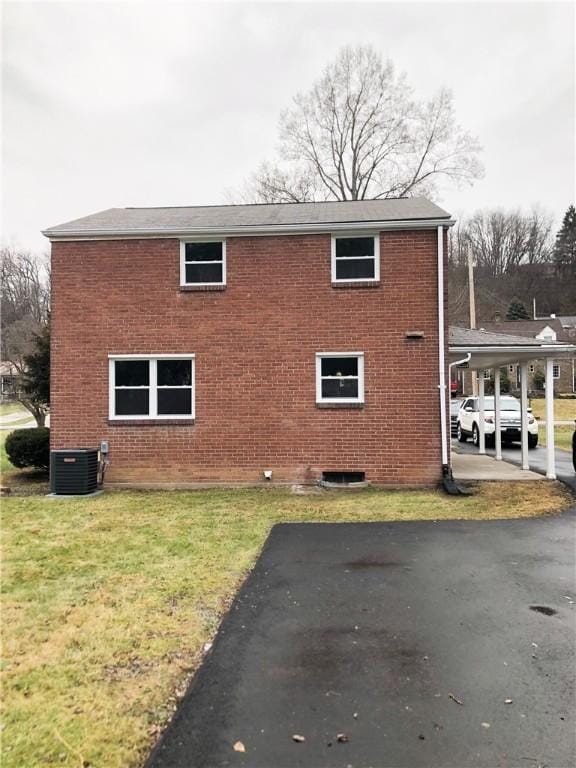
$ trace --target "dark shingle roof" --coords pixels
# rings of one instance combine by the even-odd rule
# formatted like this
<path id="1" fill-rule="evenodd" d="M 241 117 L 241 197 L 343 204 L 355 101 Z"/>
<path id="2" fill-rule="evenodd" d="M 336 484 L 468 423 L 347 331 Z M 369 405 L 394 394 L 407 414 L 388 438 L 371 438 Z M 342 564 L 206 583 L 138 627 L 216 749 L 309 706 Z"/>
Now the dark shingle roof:
<path id="1" fill-rule="evenodd" d="M 215 232 L 261 228 L 270 230 L 310 225 L 314 227 L 347 224 L 378 222 L 424 222 L 428 220 L 450 220 L 450 214 L 425 198 L 397 198 L 399 199 L 306 203 L 144 208 L 113 208 L 44 230 L 44 234 L 49 237 L 79 236 L 84 237 L 112 234 L 136 235 L 145 233 L 152 234 L 174 234 L 190 232 Z"/>

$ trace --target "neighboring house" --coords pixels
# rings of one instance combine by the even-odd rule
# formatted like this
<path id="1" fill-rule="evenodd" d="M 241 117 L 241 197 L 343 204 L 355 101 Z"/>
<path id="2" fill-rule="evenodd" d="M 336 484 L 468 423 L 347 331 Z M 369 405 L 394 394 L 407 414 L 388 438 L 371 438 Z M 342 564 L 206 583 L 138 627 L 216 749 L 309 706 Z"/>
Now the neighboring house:
<path id="1" fill-rule="evenodd" d="M 4 362 L 0 362 L 0 402 L 3 402 L 13 400 L 17 398 L 19 387 L 20 374 L 16 368 L 12 363 L 3 361 Z"/>
<path id="2" fill-rule="evenodd" d="M 374 201 L 108 210 L 45 231 L 52 242 L 52 448 L 92 447 L 108 440 L 110 464 L 106 479 L 116 483 L 255 483 L 272 473 L 272 482 L 311 483 L 335 473 L 386 485 L 429 484 L 441 480 L 442 467 L 439 387 L 442 381 L 439 318 L 447 297 L 438 269 L 446 262 L 446 229 L 454 223 L 447 213 L 427 200 L 418 198 Z"/>
<path id="3" fill-rule="evenodd" d="M 574 334 L 568 322 L 571 318 L 566 318 L 566 326 L 555 314 L 549 317 L 530 320 L 516 320 L 512 321 L 496 319 L 492 322 L 478 323 L 479 328 L 488 331 L 530 338 L 548 342 L 566 342 L 573 343 L 576 336 L 576 329 Z M 559 359 L 554 364 L 554 384 L 555 394 L 572 394 L 576 392 L 575 359 Z M 528 388 L 533 394 L 543 393 L 544 361 L 536 360 L 529 363 L 528 374 Z M 518 365 L 514 364 L 506 366 L 506 372 L 510 381 L 511 391 L 516 393 L 520 387 L 520 371 Z M 471 380 L 469 372 L 462 372 L 464 394 L 469 394 L 471 390 Z M 492 373 L 487 371 L 486 375 L 489 379 Z"/>

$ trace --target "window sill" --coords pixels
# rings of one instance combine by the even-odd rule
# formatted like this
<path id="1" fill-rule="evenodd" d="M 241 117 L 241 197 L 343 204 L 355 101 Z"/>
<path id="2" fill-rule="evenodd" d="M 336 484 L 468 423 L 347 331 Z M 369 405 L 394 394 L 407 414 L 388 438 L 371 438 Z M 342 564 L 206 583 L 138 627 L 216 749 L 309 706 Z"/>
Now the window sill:
<path id="1" fill-rule="evenodd" d="M 124 419 L 108 419 L 108 424 L 111 426 L 190 426 L 195 424 L 195 418 L 177 419 L 163 419 L 159 418 L 147 419 L 133 419 L 128 418 Z"/>
<path id="2" fill-rule="evenodd" d="M 348 409 L 359 410 L 364 409 L 366 403 L 360 402 L 344 402 L 340 403 L 336 402 L 316 402 L 316 408 L 321 409 Z"/>
<path id="3" fill-rule="evenodd" d="M 226 285 L 214 284 L 216 285 L 180 285 L 180 292 L 205 292 L 222 291 L 226 290 Z"/>
<path id="4" fill-rule="evenodd" d="M 374 281 L 358 282 L 342 281 L 332 282 L 332 288 L 341 289 L 343 288 L 348 289 L 377 288 L 381 285 L 379 280 L 372 280 Z"/>

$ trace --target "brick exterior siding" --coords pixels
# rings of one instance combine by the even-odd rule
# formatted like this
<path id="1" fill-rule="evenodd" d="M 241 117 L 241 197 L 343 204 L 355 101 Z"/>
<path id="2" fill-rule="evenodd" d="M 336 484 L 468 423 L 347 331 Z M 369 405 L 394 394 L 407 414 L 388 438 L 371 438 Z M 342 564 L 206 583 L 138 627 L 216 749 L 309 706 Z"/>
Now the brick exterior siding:
<path id="1" fill-rule="evenodd" d="M 179 240 L 158 239 L 58 242 L 52 244 L 52 364 L 51 439 L 53 448 L 96 447 L 104 439 L 110 443 L 108 483 L 259 483 L 264 469 L 273 470 L 273 482 L 310 483 L 320 479 L 322 471 L 362 471 L 375 485 L 425 485 L 441 479 L 440 423 L 438 397 L 437 267 L 436 230 L 386 231 L 380 234 L 381 278 L 378 287 L 332 288 L 330 265 L 330 238 L 329 234 L 227 238 L 227 287 L 220 291 L 182 291 L 179 286 Z M 108 354 L 196 354 L 196 423 L 158 423 L 117 424 L 108 420 Z M 362 409 L 315 407 L 315 352 L 361 351 L 365 353 L 365 404 Z M 406 340 L 405 332 L 416 329 L 425 333 L 424 340 Z"/>

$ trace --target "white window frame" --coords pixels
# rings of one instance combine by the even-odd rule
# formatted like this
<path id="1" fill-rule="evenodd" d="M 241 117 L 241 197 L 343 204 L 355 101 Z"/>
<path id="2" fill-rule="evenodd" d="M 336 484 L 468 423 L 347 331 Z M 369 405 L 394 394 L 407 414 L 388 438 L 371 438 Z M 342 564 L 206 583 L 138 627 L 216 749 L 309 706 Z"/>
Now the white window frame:
<path id="1" fill-rule="evenodd" d="M 483 374 L 483 378 L 485 381 L 489 381 L 491 378 L 491 373 L 492 373 L 491 369 L 484 369 Z"/>
<path id="2" fill-rule="evenodd" d="M 529 364 L 529 372 L 530 374 L 534 374 L 535 372 L 535 364 Z"/>
<path id="3" fill-rule="evenodd" d="M 332 283 L 372 283 L 379 282 L 380 278 L 380 238 L 379 233 L 368 232 L 364 233 L 355 232 L 331 234 L 331 277 Z M 337 261 L 336 254 L 336 243 L 338 239 L 363 238 L 367 238 L 372 237 L 374 241 L 374 255 L 362 257 L 341 257 L 337 260 L 365 259 L 363 260 L 374 259 L 374 277 L 370 278 L 337 278 L 336 265 Z"/>
<path id="4" fill-rule="evenodd" d="M 141 421 L 162 420 L 190 420 L 195 419 L 195 398 L 196 394 L 195 371 L 195 355 L 188 353 L 180 354 L 114 354 L 108 355 L 109 365 L 109 420 L 126 421 L 137 420 Z M 149 414 L 132 415 L 128 414 L 116 415 L 115 410 L 115 361 L 150 361 L 149 376 L 149 386 L 140 388 L 149 390 Z M 163 360 L 186 360 L 191 362 L 191 385 L 183 385 L 179 387 L 157 386 L 157 362 Z M 191 389 L 191 413 L 185 414 L 157 414 L 157 396 L 158 388 L 174 388 Z"/>
<path id="5" fill-rule="evenodd" d="M 335 404 L 364 404 L 364 352 L 318 352 L 316 355 L 316 404 L 323 404 L 328 403 Z M 357 358 L 358 362 L 358 377 L 342 377 L 349 379 L 358 379 L 358 396 L 355 398 L 328 398 L 322 397 L 322 379 L 330 377 L 322 377 L 322 360 L 326 358 Z"/>
<path id="6" fill-rule="evenodd" d="M 553 363 L 553 379 L 557 380 L 558 378 L 559 380 L 561 372 L 560 369 L 560 364 L 558 363 Z"/>
<path id="7" fill-rule="evenodd" d="M 226 239 L 220 238 L 191 238 L 180 240 L 180 287 L 219 287 L 226 286 Z M 186 282 L 186 264 L 216 264 L 222 264 L 222 282 Z M 186 244 L 219 243 L 222 245 L 222 259 L 210 261 L 186 261 Z"/>

